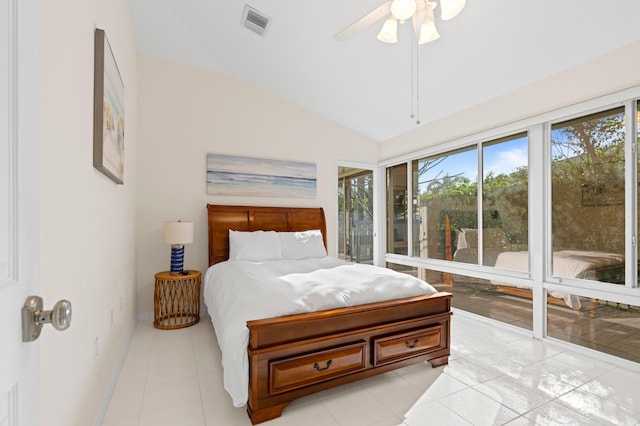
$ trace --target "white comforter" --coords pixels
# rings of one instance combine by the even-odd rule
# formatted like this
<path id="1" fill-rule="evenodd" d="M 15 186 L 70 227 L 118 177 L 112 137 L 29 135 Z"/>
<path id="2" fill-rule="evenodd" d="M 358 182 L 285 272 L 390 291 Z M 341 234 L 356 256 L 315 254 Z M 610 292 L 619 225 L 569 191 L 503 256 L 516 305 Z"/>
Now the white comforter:
<path id="1" fill-rule="evenodd" d="M 230 261 L 218 263 L 209 268 L 204 277 L 204 297 L 222 353 L 224 384 L 236 407 L 245 405 L 248 395 L 248 367 L 247 348 L 249 335 L 246 321 L 375 302 L 432 293 L 437 292 L 432 286 L 416 278 L 384 268 L 346 262 L 330 257 L 316 259 L 265 261 L 258 262 L 244 261 Z"/>

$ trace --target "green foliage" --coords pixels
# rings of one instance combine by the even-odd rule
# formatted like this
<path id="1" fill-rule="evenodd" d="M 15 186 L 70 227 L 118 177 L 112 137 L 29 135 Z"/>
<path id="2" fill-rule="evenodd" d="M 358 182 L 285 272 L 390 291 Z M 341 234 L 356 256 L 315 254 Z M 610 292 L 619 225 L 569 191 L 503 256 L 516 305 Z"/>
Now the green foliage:
<path id="1" fill-rule="evenodd" d="M 463 176 L 457 176 L 451 177 L 446 174 L 443 178 L 429 182 L 424 192 L 419 195 L 420 203 L 422 204 L 428 201 L 442 197 L 453 197 L 457 196 L 466 197 L 476 197 L 478 194 L 478 182 Z M 516 168 L 513 172 L 506 174 L 496 174 L 490 171 L 485 178 L 483 183 L 483 187 L 485 195 L 508 187 L 525 187 L 528 183 L 528 168 L 524 166 Z"/>
<path id="2" fill-rule="evenodd" d="M 476 182 L 464 176 L 457 176 L 451 177 L 446 175 L 441 179 L 432 181 L 428 184 L 425 192 L 421 196 L 421 201 L 444 196 L 473 196 L 477 195 L 478 186 Z"/>
<path id="3" fill-rule="evenodd" d="M 575 122 L 552 132 L 553 159 L 553 175 L 554 183 L 560 180 L 566 183 L 584 187 L 597 182 L 609 181 L 615 178 L 623 178 L 624 164 L 624 151 L 625 135 L 622 114 L 611 114 L 606 116 Z"/>
<path id="4" fill-rule="evenodd" d="M 552 131 L 552 224 L 554 236 L 554 245 L 623 253 L 624 247 L 624 215 L 624 189 L 625 129 L 623 115 L 619 110 L 572 121 Z"/>
<path id="5" fill-rule="evenodd" d="M 352 216 L 361 219 L 367 218 L 370 219 L 373 217 L 373 177 L 371 173 L 368 174 L 360 174 L 356 176 L 344 178 L 341 183 L 342 187 L 339 193 L 338 204 L 339 211 L 348 210 Z"/>

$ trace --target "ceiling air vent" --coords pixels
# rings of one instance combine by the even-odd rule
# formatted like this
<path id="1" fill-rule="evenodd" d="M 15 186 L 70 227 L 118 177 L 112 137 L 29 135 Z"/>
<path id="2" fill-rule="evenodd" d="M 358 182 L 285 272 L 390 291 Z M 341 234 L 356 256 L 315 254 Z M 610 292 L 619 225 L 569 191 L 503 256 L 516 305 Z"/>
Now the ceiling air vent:
<path id="1" fill-rule="evenodd" d="M 242 25 L 252 31 L 264 37 L 265 35 L 271 20 L 256 10 L 247 5 L 245 5 L 242 21 Z"/>

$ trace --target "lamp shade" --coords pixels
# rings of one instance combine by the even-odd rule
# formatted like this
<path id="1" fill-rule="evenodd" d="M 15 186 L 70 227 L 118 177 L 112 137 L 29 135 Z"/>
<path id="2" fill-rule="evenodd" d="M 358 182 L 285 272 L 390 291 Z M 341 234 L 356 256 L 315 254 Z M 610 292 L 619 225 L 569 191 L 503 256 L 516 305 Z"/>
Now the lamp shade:
<path id="1" fill-rule="evenodd" d="M 439 38 L 440 36 L 437 30 L 433 21 L 429 21 L 431 22 L 426 22 L 421 25 L 420 32 L 419 44 L 422 45 L 433 41 Z"/>
<path id="2" fill-rule="evenodd" d="M 164 222 L 163 231 L 163 239 L 165 243 L 175 245 L 180 245 L 193 243 L 194 231 L 193 222 L 173 221 Z"/>
<path id="3" fill-rule="evenodd" d="M 440 0 L 441 12 L 441 16 L 442 20 L 448 20 L 452 19 L 458 15 L 462 10 L 465 6 L 467 0 Z"/>
<path id="4" fill-rule="evenodd" d="M 397 43 L 397 21 L 392 17 L 386 20 L 381 30 L 377 36 L 378 40 L 387 43 Z"/>

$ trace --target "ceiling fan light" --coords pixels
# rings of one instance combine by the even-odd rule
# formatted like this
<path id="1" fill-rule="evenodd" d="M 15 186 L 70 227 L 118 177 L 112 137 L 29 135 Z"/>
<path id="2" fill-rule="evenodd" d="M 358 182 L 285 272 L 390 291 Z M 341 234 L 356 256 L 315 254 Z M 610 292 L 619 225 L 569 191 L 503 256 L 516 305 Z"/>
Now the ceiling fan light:
<path id="1" fill-rule="evenodd" d="M 377 36 L 378 40 L 387 43 L 397 43 L 397 21 L 394 17 L 389 17 L 385 22 L 381 30 Z"/>
<path id="2" fill-rule="evenodd" d="M 390 7 L 391 13 L 397 20 L 404 21 L 412 17 L 416 10 L 416 4 L 415 0 L 393 0 L 393 1 Z"/>
<path id="3" fill-rule="evenodd" d="M 467 0 L 440 0 L 441 12 L 441 18 L 446 21 L 452 19 L 458 15 L 462 10 L 465 6 Z"/>
<path id="4" fill-rule="evenodd" d="M 419 45 L 427 44 L 428 43 L 437 40 L 440 36 L 433 21 L 429 21 L 431 22 L 426 22 L 421 25 L 420 32 Z"/>

